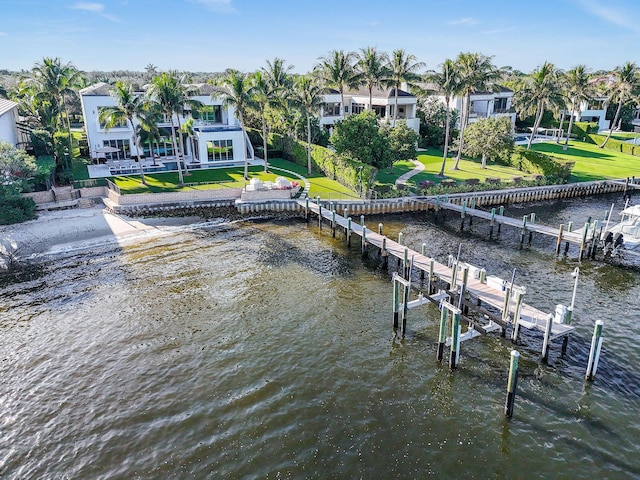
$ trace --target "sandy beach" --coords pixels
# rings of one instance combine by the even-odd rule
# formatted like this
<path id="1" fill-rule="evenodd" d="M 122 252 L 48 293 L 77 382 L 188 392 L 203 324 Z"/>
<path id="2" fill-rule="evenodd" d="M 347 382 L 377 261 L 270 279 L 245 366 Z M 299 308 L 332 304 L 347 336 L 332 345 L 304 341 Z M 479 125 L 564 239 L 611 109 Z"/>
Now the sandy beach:
<path id="1" fill-rule="evenodd" d="M 146 237 L 171 234 L 187 226 L 204 222 L 198 217 L 135 218 L 109 213 L 101 205 L 92 208 L 59 210 L 39 212 L 37 219 L 19 224 L 0 226 L 0 265 L 4 264 L 8 253 L 22 259 L 34 259 L 77 251 L 99 245 L 114 243 L 120 244 L 133 241 Z"/>

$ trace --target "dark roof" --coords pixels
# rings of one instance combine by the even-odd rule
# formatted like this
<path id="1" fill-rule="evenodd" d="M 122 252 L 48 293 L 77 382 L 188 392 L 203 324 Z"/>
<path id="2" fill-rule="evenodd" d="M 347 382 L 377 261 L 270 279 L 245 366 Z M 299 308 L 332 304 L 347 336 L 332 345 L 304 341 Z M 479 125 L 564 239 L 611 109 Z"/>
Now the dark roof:
<path id="1" fill-rule="evenodd" d="M 496 92 L 484 91 L 472 92 L 475 94 L 483 94 L 502 93 L 506 93 L 510 92 L 513 93 L 513 90 L 510 89 L 500 85 L 498 85 L 499 90 Z"/>
<path id="2" fill-rule="evenodd" d="M 379 98 L 395 98 L 395 88 L 383 89 L 375 87 L 372 90 L 372 96 Z M 347 96 L 364 96 L 368 97 L 369 93 L 368 88 L 364 87 L 361 87 L 357 90 L 345 90 L 344 94 Z M 398 94 L 399 97 L 415 97 L 412 94 L 403 90 L 399 89 Z M 328 88 L 325 90 L 325 94 L 339 94 L 339 90 L 332 88 Z"/>

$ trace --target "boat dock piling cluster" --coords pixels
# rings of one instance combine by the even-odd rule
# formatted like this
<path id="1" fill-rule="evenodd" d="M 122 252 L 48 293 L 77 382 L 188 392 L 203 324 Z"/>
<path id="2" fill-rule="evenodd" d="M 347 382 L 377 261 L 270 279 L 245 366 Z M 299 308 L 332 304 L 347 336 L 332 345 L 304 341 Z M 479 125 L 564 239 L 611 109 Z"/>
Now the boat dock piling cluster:
<path id="1" fill-rule="evenodd" d="M 460 261 L 461 244 L 456 258 L 450 254 L 447 266 L 426 255 L 427 244 L 422 242 L 420 254 L 406 246 L 404 234 L 400 231 L 397 242 L 382 235 L 383 223 L 378 224 L 377 232 L 370 230 L 366 227 L 364 215 L 360 216 L 360 223 L 353 223 L 345 207 L 343 216 L 338 215 L 332 202 L 328 209 L 306 199 L 299 202 L 304 205 L 305 217 L 309 220 L 311 212 L 318 215 L 318 224 L 321 229 L 323 220 L 331 223 L 333 238 L 338 227 L 344 229 L 346 242 L 350 247 L 352 234 L 360 236 L 363 256 L 367 254 L 369 245 L 376 247 L 384 266 L 388 266 L 388 256 L 397 257 L 399 272 L 392 273 L 393 295 L 393 329 L 405 336 L 409 309 L 429 303 L 437 304 L 441 312 L 438 338 L 437 361 L 443 361 L 445 345 L 450 347 L 449 366 L 454 370 L 460 363 L 460 345 L 464 341 L 496 331 L 505 336 L 507 328 L 511 327 L 511 341 L 518 343 L 520 327 L 540 331 L 544 334 L 541 356 L 543 361 L 547 361 L 552 340 L 563 337 L 562 354 L 566 353 L 568 336 L 574 329 L 570 324 L 576 296 L 579 273 L 577 266 L 572 274 L 574 283 L 570 307 L 557 304 L 554 313 L 545 313 L 525 303 L 526 288 L 515 284 L 515 268 L 510 282 L 488 274 L 486 270 Z M 597 369 L 602 339 L 602 321 L 597 321 L 586 376 L 586 380 L 593 380 Z M 512 353 L 505 413 L 508 417 L 512 416 L 517 383 L 518 353 L 515 349 Z M 412 282 L 414 268 L 419 270 L 421 282 L 427 277 L 426 292 Z M 579 238 L 584 242 L 588 231 L 586 227 L 583 232 L 573 234 L 570 238 Z M 529 216 L 529 228 L 535 224 L 535 217 Z M 410 300 L 411 291 L 417 291 L 417 299 Z M 462 333 L 462 323 L 467 324 L 467 330 Z M 521 226 L 528 227 L 524 219 Z M 495 219 L 495 210 L 490 215 Z M 465 208 L 465 215 L 470 210 Z"/>

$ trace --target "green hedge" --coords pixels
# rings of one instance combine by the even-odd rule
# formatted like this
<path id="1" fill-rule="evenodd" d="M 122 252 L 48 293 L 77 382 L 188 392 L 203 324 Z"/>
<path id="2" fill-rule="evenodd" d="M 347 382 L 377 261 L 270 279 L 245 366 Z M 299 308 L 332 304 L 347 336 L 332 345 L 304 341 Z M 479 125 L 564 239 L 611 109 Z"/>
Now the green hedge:
<path id="1" fill-rule="evenodd" d="M 516 168 L 529 173 L 540 173 L 552 181 L 558 180 L 564 182 L 568 181 L 571 175 L 571 171 L 575 163 L 537 151 L 529 150 L 520 146 L 516 146 L 512 155 L 511 162 Z"/>
<path id="2" fill-rule="evenodd" d="M 35 218 L 35 213 L 36 205 L 33 199 L 26 197 L 7 197 L 3 198 L 0 198 L 0 225 L 6 225 L 24 222 Z"/>
<path id="3" fill-rule="evenodd" d="M 360 167 L 362 167 L 362 183 L 369 188 L 373 185 L 378 170 L 373 166 L 360 163 L 339 155 L 324 147 L 312 144 L 311 153 L 312 169 L 320 171 L 326 176 L 354 190 L 358 190 L 360 179 Z M 276 134 L 271 134 L 272 148 L 282 151 L 284 158 L 306 168 L 307 164 L 307 147 L 306 143 L 281 136 Z"/>
<path id="4" fill-rule="evenodd" d="M 640 157 L 640 145 L 635 145 L 631 143 L 625 142 L 611 138 L 610 138 L 605 147 L 605 149 Z M 606 139 L 606 135 L 593 134 L 589 134 L 587 137 L 589 142 L 597 145 L 601 145 L 604 141 Z"/>
<path id="5" fill-rule="evenodd" d="M 598 133 L 598 124 L 594 122 L 575 122 L 572 126 L 572 134 L 576 136 L 580 140 L 584 140 L 589 142 L 588 135 L 592 133 Z"/>

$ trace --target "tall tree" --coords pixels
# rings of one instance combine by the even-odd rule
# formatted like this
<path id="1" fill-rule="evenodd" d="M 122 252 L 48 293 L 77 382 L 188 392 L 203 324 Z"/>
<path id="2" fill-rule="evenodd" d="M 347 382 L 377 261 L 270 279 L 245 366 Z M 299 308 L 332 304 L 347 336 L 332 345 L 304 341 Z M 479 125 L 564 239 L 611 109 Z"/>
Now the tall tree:
<path id="1" fill-rule="evenodd" d="M 357 63 L 355 64 L 356 72 L 356 80 L 360 85 L 364 85 L 367 89 L 369 93 L 369 102 L 367 108 L 372 111 L 372 93 L 374 88 L 381 86 L 382 82 L 388 75 L 388 64 L 389 60 L 386 53 L 377 51 L 376 47 L 368 47 L 361 50 L 357 57 Z"/>
<path id="2" fill-rule="evenodd" d="M 236 70 L 230 70 L 225 77 L 223 77 L 212 96 L 214 98 L 221 96 L 225 106 L 234 108 L 242 130 L 243 147 L 244 157 L 244 179 L 248 181 L 248 152 L 244 120 L 247 112 L 251 107 L 253 102 L 251 80 L 247 75 Z"/>
<path id="3" fill-rule="evenodd" d="M 140 145 L 139 136 L 133 121 L 146 109 L 144 97 L 136 93 L 132 85 L 124 82 L 118 81 L 111 93 L 112 97 L 116 100 L 116 106 L 103 109 L 100 113 L 100 121 L 105 123 L 107 128 L 111 128 L 124 122 L 131 128 L 133 139 L 138 155 L 141 178 L 142 183 L 146 185 L 146 181 L 143 169 L 144 152 Z"/>
<path id="4" fill-rule="evenodd" d="M 65 113 L 66 125 L 71 140 L 70 122 L 65 101 L 65 95 L 76 95 L 76 88 L 80 82 L 81 74 L 74 65 L 70 63 L 62 64 L 60 58 L 47 58 L 45 57 L 41 63 L 36 63 L 31 72 L 31 81 L 35 83 L 38 87 L 37 95 L 42 99 L 47 99 L 55 106 L 60 114 Z M 64 125 L 64 119 L 59 116 L 61 125 Z"/>
<path id="5" fill-rule="evenodd" d="M 178 151 L 176 137 L 176 132 L 173 120 L 173 116 L 179 108 L 178 106 L 180 95 L 176 77 L 165 72 L 160 75 L 153 78 L 147 92 L 151 100 L 157 103 L 159 108 L 163 113 L 170 123 L 172 143 L 172 148 L 176 158 L 179 177 L 179 184 L 183 185 L 184 181 L 180 157 Z"/>
<path id="6" fill-rule="evenodd" d="M 459 83 L 459 77 L 456 64 L 453 60 L 447 59 L 441 66 L 440 72 L 431 72 L 426 76 L 426 80 L 434 84 L 438 93 L 444 96 L 446 112 L 444 144 L 443 159 L 440 171 L 438 176 L 442 177 L 444 174 L 448 152 L 450 134 L 451 114 L 450 102 L 454 95 L 460 90 Z"/>
<path id="7" fill-rule="evenodd" d="M 613 81 L 608 89 L 609 98 L 613 102 L 617 102 L 616 112 L 610 126 L 607 136 L 599 148 L 604 148 L 609 140 L 618 121 L 623 106 L 631 101 L 640 102 L 640 71 L 635 62 L 628 62 L 621 66 L 616 67 L 612 74 L 613 76 Z"/>
<path id="8" fill-rule="evenodd" d="M 322 87 L 314 77 L 310 76 L 301 76 L 296 79 L 294 86 L 294 100 L 305 116 L 306 117 L 308 174 L 311 174 L 312 167 L 311 162 L 311 119 L 315 112 L 317 112 L 322 102 Z"/>
<path id="9" fill-rule="evenodd" d="M 355 86 L 357 82 L 357 78 L 354 65 L 356 58 L 356 54 L 352 52 L 346 52 L 342 50 L 333 50 L 328 56 L 319 58 L 319 63 L 315 66 L 314 71 L 325 87 L 334 87 L 339 91 L 341 98 L 341 115 L 345 117 L 344 93 L 345 89 Z"/>
<path id="10" fill-rule="evenodd" d="M 524 87 L 515 94 L 516 109 L 522 118 L 535 114 L 533 128 L 526 149 L 530 149 L 534 137 L 540 125 L 543 116 L 546 109 L 549 109 L 556 113 L 564 106 L 564 101 L 559 82 L 559 76 L 560 72 L 552 63 L 544 62 L 544 64 L 536 69 L 526 77 Z"/>
<path id="11" fill-rule="evenodd" d="M 594 92 L 594 90 L 589 82 L 588 68 L 584 65 L 578 65 L 564 74 L 563 81 L 567 98 L 571 107 L 569 124 L 565 141 L 562 149 L 567 151 L 569 139 L 572 130 L 576 110 L 579 106 L 581 102 L 589 100 Z"/>
<path id="12" fill-rule="evenodd" d="M 404 82 L 409 86 L 421 79 L 421 75 L 417 72 L 425 66 L 424 62 L 419 62 L 415 56 L 407 53 L 401 49 L 397 49 L 392 54 L 387 68 L 388 74 L 385 82 L 389 87 L 394 88 L 394 108 L 393 117 L 394 125 L 397 118 L 398 106 L 398 91 Z"/>
<path id="13" fill-rule="evenodd" d="M 267 75 L 262 71 L 257 71 L 251 75 L 250 79 L 253 104 L 257 110 L 260 116 L 262 125 L 263 149 L 264 171 L 268 170 L 267 122 L 266 113 L 268 107 L 273 101 L 274 92 L 271 88 Z"/>
<path id="14" fill-rule="evenodd" d="M 463 95 L 462 113 L 460 131 L 460 140 L 455 163 L 453 169 L 457 170 L 464 146 L 464 131 L 469 122 L 470 108 L 470 97 L 473 92 L 488 91 L 493 91 L 497 89 L 496 83 L 501 75 L 499 70 L 493 65 L 492 61 L 493 57 L 488 56 L 478 53 L 460 53 L 455 61 L 456 68 L 458 76 L 456 94 Z"/>
<path id="15" fill-rule="evenodd" d="M 482 159 L 481 168 L 485 170 L 487 159 L 509 159 L 514 147 L 514 140 L 512 134 L 511 120 L 507 117 L 501 117 L 499 118 L 485 118 L 471 124 L 465 131 L 465 140 L 464 153 L 473 157 L 481 156 Z"/>
<path id="16" fill-rule="evenodd" d="M 157 152 L 160 140 L 163 136 L 171 134 L 158 126 L 158 124 L 162 122 L 164 114 L 157 103 L 149 103 L 144 111 L 138 114 L 138 118 L 139 122 L 137 128 L 137 133 L 142 143 L 149 143 L 149 150 L 150 154 L 153 158 L 153 165 L 156 166 L 156 156 L 154 155 L 153 148 L 155 143 Z"/>

